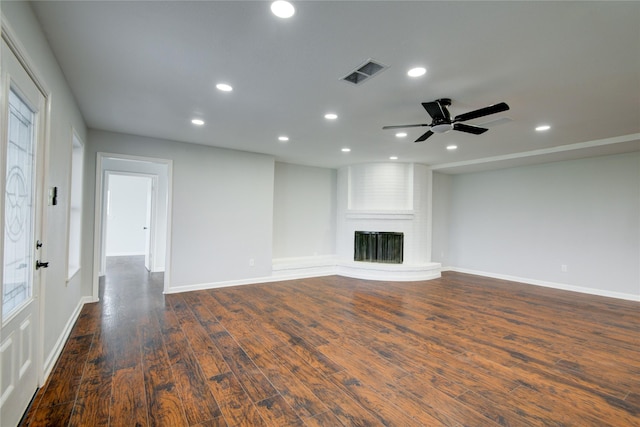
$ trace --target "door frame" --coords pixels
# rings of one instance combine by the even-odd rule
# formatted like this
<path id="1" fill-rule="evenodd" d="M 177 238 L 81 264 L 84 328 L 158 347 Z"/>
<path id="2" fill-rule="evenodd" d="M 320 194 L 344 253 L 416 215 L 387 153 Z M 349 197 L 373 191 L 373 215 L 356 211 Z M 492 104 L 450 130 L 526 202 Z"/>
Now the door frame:
<path id="1" fill-rule="evenodd" d="M 159 175 L 155 174 L 123 171 L 119 171 L 104 169 L 104 189 L 107 190 L 103 192 L 103 206 L 107 206 L 108 200 L 108 193 L 110 186 L 110 180 L 112 176 L 123 176 L 149 178 L 152 188 L 149 190 L 151 198 L 151 205 L 148 213 L 144 213 L 146 217 L 148 215 L 150 224 L 148 224 L 150 230 L 155 230 L 150 235 L 150 241 L 149 246 L 154 249 L 156 240 L 155 229 L 157 213 L 156 211 L 157 207 L 156 203 L 158 187 L 157 188 L 158 176 Z M 101 232 L 102 237 L 101 252 L 101 263 L 100 272 L 104 275 L 106 263 L 106 240 L 108 225 L 108 215 L 105 215 Z M 155 261 L 153 261 L 151 266 L 155 266 Z"/>
<path id="2" fill-rule="evenodd" d="M 92 297 L 93 301 L 99 301 L 99 277 L 104 273 L 101 269 L 101 263 L 104 239 L 103 230 L 106 219 L 104 217 L 106 211 L 104 203 L 106 190 L 104 160 L 109 159 L 127 160 L 157 164 L 166 166 L 167 170 L 166 236 L 164 283 L 163 288 L 165 293 L 169 288 L 171 273 L 171 243 L 173 178 L 172 180 L 173 161 L 169 159 L 156 158 L 114 153 L 100 152 L 96 152 L 96 162 L 94 222 L 94 229 L 93 286 L 93 293 Z M 135 172 L 135 167 L 132 167 L 132 171 Z"/>
<path id="3" fill-rule="evenodd" d="M 49 180 L 51 128 L 51 91 L 40 74 L 33 66 L 34 62 L 29 56 L 25 47 L 19 40 L 16 33 L 3 14 L 0 14 L 0 29 L 1 37 L 15 56 L 44 98 L 44 107 L 42 111 L 43 121 L 41 133 L 42 143 L 42 160 L 43 164 L 40 172 L 42 175 L 36 178 L 42 182 L 42 193 L 38 195 L 41 211 L 41 219 L 40 232 L 42 240 L 46 240 L 47 232 L 47 189 L 50 184 Z M 35 349 L 35 361 L 39 387 L 43 387 L 46 377 L 44 357 L 45 296 L 46 282 L 46 273 L 41 271 L 37 286 L 38 304 L 38 322 L 36 326 Z M 3 115 L 0 128 L 4 129 L 6 120 Z M 4 93 L 4 81 L 0 85 Z M 41 257 L 46 256 L 46 252 L 42 251 Z M 2 114 L 6 113 L 2 107 Z M 1 182 L 4 183 L 4 177 Z"/>

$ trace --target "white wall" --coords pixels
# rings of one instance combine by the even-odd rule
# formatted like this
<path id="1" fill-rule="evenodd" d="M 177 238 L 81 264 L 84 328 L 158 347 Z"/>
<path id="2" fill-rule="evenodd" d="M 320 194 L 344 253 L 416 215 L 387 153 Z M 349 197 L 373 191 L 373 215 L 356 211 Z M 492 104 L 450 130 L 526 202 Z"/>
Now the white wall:
<path id="1" fill-rule="evenodd" d="M 602 157 L 454 176 L 451 196 L 450 247 L 451 265 L 458 268 L 543 282 L 593 293 L 640 299 L 640 152 L 622 155 Z M 566 272 L 562 271 L 561 265 L 566 265 Z"/>
<path id="2" fill-rule="evenodd" d="M 113 174 L 109 174 L 108 187 L 108 199 L 106 241 L 106 256 L 121 256 L 142 255 L 146 254 L 144 227 L 151 226 L 147 221 L 147 195 L 150 190 L 151 177 L 143 177 Z"/>
<path id="3" fill-rule="evenodd" d="M 445 268 L 450 266 L 449 245 L 451 206 L 452 184 L 453 176 L 435 172 L 433 174 L 433 193 L 432 200 L 433 206 L 432 213 L 433 217 L 432 234 L 432 261 L 440 263 Z"/>
<path id="4" fill-rule="evenodd" d="M 49 163 L 45 185 L 58 187 L 58 205 L 47 207 L 46 214 L 47 226 L 42 255 L 50 263 L 45 275 L 45 285 L 41 294 L 44 301 L 44 354 L 45 370 L 51 368 L 56 356 L 71 325 L 69 323 L 80 306 L 83 295 L 87 295 L 85 285 L 81 280 L 81 274 L 76 274 L 67 284 L 67 250 L 70 178 L 72 143 L 72 126 L 80 138 L 86 141 L 86 129 L 83 119 L 72 94 L 43 33 L 27 2 L 2 2 L 2 13 L 24 49 L 29 62 L 46 85 L 51 94 L 49 145 L 48 149 Z M 81 272 L 88 266 L 82 263 Z"/>
<path id="5" fill-rule="evenodd" d="M 284 258 L 330 255 L 335 254 L 336 213 L 336 169 L 330 169 L 295 165 L 277 162 L 275 166 L 274 193 L 273 258 Z"/>
<path id="6" fill-rule="evenodd" d="M 86 169 L 90 171 L 86 182 L 85 209 L 91 220 L 90 228 L 85 234 L 86 258 L 93 260 L 93 222 L 95 202 L 95 182 L 96 152 L 104 152 L 173 160 L 173 178 L 172 233 L 170 237 L 171 265 L 169 271 L 169 291 L 173 291 L 270 276 L 272 264 L 273 205 L 274 159 L 269 156 L 150 138 L 100 131 L 91 129 L 86 149 L 88 153 Z"/>

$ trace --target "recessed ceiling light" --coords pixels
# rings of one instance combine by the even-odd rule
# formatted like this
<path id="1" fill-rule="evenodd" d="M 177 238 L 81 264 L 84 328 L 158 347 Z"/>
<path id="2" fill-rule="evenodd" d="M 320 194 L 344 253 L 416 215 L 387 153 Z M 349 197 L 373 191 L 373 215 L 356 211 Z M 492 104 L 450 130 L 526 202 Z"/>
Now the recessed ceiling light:
<path id="1" fill-rule="evenodd" d="M 352 150 L 349 148 L 345 148 L 347 147 L 343 148 L 340 150 L 343 152 L 349 152 Z"/>
<path id="2" fill-rule="evenodd" d="M 423 75 L 426 73 L 426 69 L 422 67 L 417 67 L 411 69 L 407 72 L 408 76 L 413 77 L 418 77 Z"/>
<path id="3" fill-rule="evenodd" d="M 546 131 L 550 129 L 550 126 L 548 125 L 541 125 L 537 127 L 536 126 L 535 130 L 540 132 L 541 131 Z"/>
<path id="4" fill-rule="evenodd" d="M 403 138 L 407 136 L 407 133 L 405 132 L 399 132 L 394 135 L 399 138 Z"/>
<path id="5" fill-rule="evenodd" d="M 457 145 L 450 145 L 446 147 L 446 149 L 451 151 L 452 150 L 456 150 L 458 148 Z"/>
<path id="6" fill-rule="evenodd" d="M 333 113 L 326 113 L 324 117 L 329 120 L 334 120 L 338 118 L 337 114 Z"/>
<path id="7" fill-rule="evenodd" d="M 200 126 L 204 125 L 205 122 L 203 120 L 199 119 L 193 119 L 192 118 L 191 123 L 195 125 Z"/>
<path id="8" fill-rule="evenodd" d="M 288 18 L 292 17 L 295 13 L 295 9 L 293 5 L 287 1 L 280 0 L 274 1 L 271 5 L 271 9 L 272 13 L 278 17 L 283 18 Z"/>
<path id="9" fill-rule="evenodd" d="M 285 136 L 279 136 L 278 139 L 279 141 L 283 141 L 284 142 L 289 141 L 289 137 Z"/>
<path id="10" fill-rule="evenodd" d="M 396 156 L 390 156 L 389 159 L 392 160 L 396 160 L 399 158 Z"/>
<path id="11" fill-rule="evenodd" d="M 216 85 L 216 88 L 221 91 L 228 92 L 232 91 L 234 89 L 229 84 L 221 83 L 220 83 Z"/>

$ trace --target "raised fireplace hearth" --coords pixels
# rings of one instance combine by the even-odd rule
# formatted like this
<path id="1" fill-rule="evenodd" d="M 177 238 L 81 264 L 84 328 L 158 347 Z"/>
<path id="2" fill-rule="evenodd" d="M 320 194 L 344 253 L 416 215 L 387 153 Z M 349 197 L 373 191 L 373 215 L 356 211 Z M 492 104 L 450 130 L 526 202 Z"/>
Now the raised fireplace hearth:
<path id="1" fill-rule="evenodd" d="M 399 264 L 403 264 L 403 255 L 404 235 L 400 232 L 355 231 L 354 248 L 354 261 Z"/>

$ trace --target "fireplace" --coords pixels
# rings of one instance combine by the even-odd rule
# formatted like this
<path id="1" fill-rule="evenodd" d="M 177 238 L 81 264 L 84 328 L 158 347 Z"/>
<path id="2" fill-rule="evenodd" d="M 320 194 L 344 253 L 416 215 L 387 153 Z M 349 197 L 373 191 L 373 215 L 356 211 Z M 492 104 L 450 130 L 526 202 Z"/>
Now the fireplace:
<path id="1" fill-rule="evenodd" d="M 403 264 L 403 233 L 399 232 L 383 232 L 361 231 L 355 231 L 354 250 L 354 261 L 375 262 L 380 263 Z"/>

